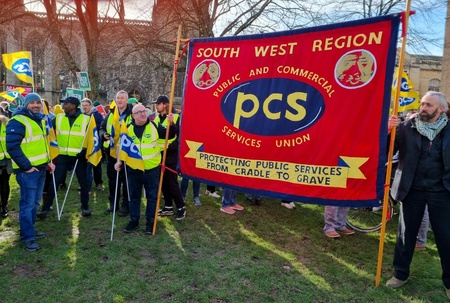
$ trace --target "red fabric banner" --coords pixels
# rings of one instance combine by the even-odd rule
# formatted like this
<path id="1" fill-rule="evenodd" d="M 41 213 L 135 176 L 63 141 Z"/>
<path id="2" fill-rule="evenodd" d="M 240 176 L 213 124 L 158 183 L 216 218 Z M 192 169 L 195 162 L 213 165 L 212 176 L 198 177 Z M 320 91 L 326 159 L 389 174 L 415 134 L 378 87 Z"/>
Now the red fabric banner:
<path id="1" fill-rule="evenodd" d="M 301 202 L 345 206 L 375 206 L 383 198 L 387 137 L 387 123 L 400 15 L 391 15 L 300 30 L 257 35 L 190 40 L 188 65 L 183 98 L 180 144 L 180 168 L 183 175 L 206 183 L 229 187 L 259 195 Z"/>
<path id="2" fill-rule="evenodd" d="M 104 105 L 97 105 L 96 108 L 99 113 L 104 117 L 102 118 L 105 118 L 107 114 L 103 106 Z"/>

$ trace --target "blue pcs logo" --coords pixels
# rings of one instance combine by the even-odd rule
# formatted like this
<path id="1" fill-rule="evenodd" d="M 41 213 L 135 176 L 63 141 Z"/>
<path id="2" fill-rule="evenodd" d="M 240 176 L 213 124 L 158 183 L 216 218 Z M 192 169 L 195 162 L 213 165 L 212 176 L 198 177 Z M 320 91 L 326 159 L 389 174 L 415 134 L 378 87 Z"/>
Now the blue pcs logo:
<path id="1" fill-rule="evenodd" d="M 233 126 L 239 129 L 255 135 L 271 136 L 288 135 L 302 131 L 310 127 L 317 122 L 324 112 L 325 103 L 323 97 L 317 89 L 307 84 L 290 79 L 274 78 L 268 78 L 242 83 L 238 86 L 231 89 L 229 93 L 221 100 L 221 109 L 224 116 Z"/>
<path id="2" fill-rule="evenodd" d="M 17 74 L 24 74 L 28 76 L 32 77 L 32 72 L 30 66 L 30 60 L 28 59 L 17 59 L 12 65 L 12 71 Z"/>
<path id="3" fill-rule="evenodd" d="M 399 100 L 399 106 L 406 106 L 412 104 L 415 100 L 416 102 L 416 98 L 400 97 Z"/>

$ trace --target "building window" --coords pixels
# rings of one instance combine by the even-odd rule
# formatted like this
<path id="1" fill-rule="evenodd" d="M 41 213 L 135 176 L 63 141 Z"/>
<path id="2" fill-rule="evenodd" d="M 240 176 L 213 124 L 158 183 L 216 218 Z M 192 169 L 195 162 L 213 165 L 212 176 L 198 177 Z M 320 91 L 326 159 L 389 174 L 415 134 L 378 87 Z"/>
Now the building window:
<path id="1" fill-rule="evenodd" d="M 441 82 L 440 80 L 435 78 L 436 79 L 432 79 L 429 81 L 428 90 L 431 91 L 435 91 L 439 92 L 440 90 Z"/>

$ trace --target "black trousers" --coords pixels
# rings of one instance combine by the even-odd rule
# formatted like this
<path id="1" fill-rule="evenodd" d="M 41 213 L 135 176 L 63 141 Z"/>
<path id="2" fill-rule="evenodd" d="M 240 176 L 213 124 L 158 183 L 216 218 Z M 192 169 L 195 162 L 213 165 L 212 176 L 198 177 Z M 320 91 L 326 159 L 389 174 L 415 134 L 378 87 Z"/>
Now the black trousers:
<path id="1" fill-rule="evenodd" d="M 174 202 L 177 208 L 183 208 L 185 205 L 182 195 L 180 187 L 178 181 L 178 174 L 176 169 L 177 167 L 177 155 L 173 156 L 174 155 L 167 155 L 166 160 L 165 166 L 172 170 L 166 169 L 164 172 L 162 187 L 162 191 L 164 196 L 165 206 L 172 207 Z"/>
<path id="2" fill-rule="evenodd" d="M 102 162 L 100 161 L 97 166 L 93 166 L 93 176 L 94 182 L 96 186 L 100 184 L 101 185 L 103 184 L 102 175 Z"/>
<path id="3" fill-rule="evenodd" d="M 395 248 L 393 264 L 395 271 L 395 277 L 401 280 L 406 280 L 410 274 L 410 266 L 415 249 L 416 239 L 421 223 L 426 205 L 428 205 L 429 216 L 441 262 L 442 270 L 442 278 L 445 288 L 450 289 L 450 191 L 431 192 L 415 190 L 411 190 L 403 201 L 403 213 L 405 225 L 404 243 L 400 236 L 400 227 Z"/>
<path id="4" fill-rule="evenodd" d="M 10 193 L 10 186 L 9 182 L 10 178 L 10 174 L 8 174 L 6 168 L 2 168 L 0 174 L 0 190 L 1 204 L 2 208 L 7 206 Z"/>
<path id="5" fill-rule="evenodd" d="M 59 155 L 56 159 L 55 170 L 54 172 L 56 188 L 58 189 L 61 184 L 65 182 L 68 170 L 72 168 L 77 164 L 75 171 L 79 185 L 81 189 L 80 192 L 81 208 L 88 210 L 89 208 L 89 190 L 87 182 L 87 159 L 79 159 L 77 163 L 77 157 L 75 156 Z M 48 211 L 52 205 L 55 197 L 55 193 L 52 175 L 49 184 L 47 190 L 47 198 L 44 202 L 42 210 Z"/>

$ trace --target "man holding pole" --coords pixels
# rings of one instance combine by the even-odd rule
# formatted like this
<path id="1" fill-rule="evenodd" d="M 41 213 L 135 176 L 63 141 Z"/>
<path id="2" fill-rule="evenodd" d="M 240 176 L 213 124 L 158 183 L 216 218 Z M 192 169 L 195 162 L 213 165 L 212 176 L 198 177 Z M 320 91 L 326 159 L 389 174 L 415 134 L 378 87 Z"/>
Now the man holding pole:
<path id="1" fill-rule="evenodd" d="M 128 103 L 128 92 L 121 90 L 117 92 L 115 101 L 116 105 L 106 117 L 101 124 L 99 133 L 100 137 L 106 142 L 110 142 L 109 146 L 104 145 L 107 158 L 107 173 L 109 189 L 109 198 L 110 206 L 104 213 L 107 215 L 114 212 L 114 205 L 116 205 L 116 211 L 120 203 L 115 202 L 115 197 L 120 200 L 120 188 L 122 185 L 122 205 L 118 213 L 118 217 L 126 217 L 129 213 L 129 197 L 126 182 L 126 176 L 124 171 L 116 172 L 114 166 L 116 162 L 116 146 L 113 144 L 118 144 L 114 137 L 118 137 L 120 130 L 120 124 L 123 123 L 130 124 L 133 105 Z M 113 121 L 117 118 L 117 122 Z"/>
<path id="2" fill-rule="evenodd" d="M 68 169 L 73 167 L 73 172 L 75 172 L 80 186 L 81 214 L 86 217 L 91 215 L 89 208 L 89 191 L 87 179 L 87 170 L 86 149 L 83 148 L 84 141 L 87 134 L 87 129 L 90 121 L 90 117 L 82 113 L 79 108 L 80 100 L 75 97 L 68 97 L 64 100 L 62 100 L 64 113 L 58 114 L 55 119 L 55 126 L 56 134 L 59 150 L 59 155 L 56 159 L 56 166 L 54 179 L 50 183 L 47 191 L 48 195 L 43 204 L 41 212 L 38 213 L 38 217 L 43 218 L 47 216 L 56 194 L 56 189 L 65 181 Z"/>
<path id="3" fill-rule="evenodd" d="M 128 175 L 128 180 L 130 196 L 129 206 L 130 212 L 130 221 L 123 231 L 127 233 L 131 232 L 139 227 L 140 211 L 142 192 L 142 187 L 144 187 L 147 202 L 145 215 L 146 217 L 146 224 L 145 233 L 151 235 L 153 231 L 159 180 L 160 178 L 160 167 L 161 157 L 160 148 L 158 142 L 158 138 L 165 138 L 166 128 L 162 126 L 157 127 L 155 123 L 148 118 L 146 109 L 143 105 L 139 104 L 133 107 L 132 112 L 133 119 L 131 124 L 127 125 L 129 139 L 133 142 L 128 142 L 128 145 L 133 145 L 138 151 L 142 158 L 144 165 L 144 170 L 140 169 L 131 162 L 125 162 Z M 116 171 L 120 171 L 122 167 L 121 157 L 118 156 L 115 166 Z M 171 126 L 169 132 L 169 138 L 174 137 L 177 130 L 176 126 Z M 173 120 L 173 114 L 169 114 L 167 119 L 171 123 Z M 126 139 L 122 139 L 120 144 L 122 145 Z M 123 146 L 121 146 L 120 150 L 124 150 Z M 121 152 L 118 148 L 118 154 Z"/>
<path id="4" fill-rule="evenodd" d="M 165 203 L 163 208 L 158 211 L 161 216 L 170 216 L 174 214 L 173 207 L 173 203 L 174 201 L 177 208 L 177 213 L 176 220 L 180 221 L 185 218 L 186 214 L 185 204 L 178 181 L 177 165 L 178 163 L 178 133 L 172 138 L 168 139 L 167 146 L 166 145 L 165 138 L 160 138 L 158 141 L 162 150 L 166 149 L 166 156 L 165 163 L 163 163 L 165 171 L 163 176 L 162 189 L 164 196 Z M 161 95 L 153 103 L 159 115 L 153 120 L 157 126 L 161 125 L 167 128 L 169 124 L 172 127 L 176 127 L 177 131 L 179 128 L 179 114 L 173 114 L 173 122 L 169 123 L 168 119 L 170 102 L 168 96 Z"/>
<path id="5" fill-rule="evenodd" d="M 392 116 L 389 121 L 389 129 L 398 125 L 396 143 L 399 153 L 399 160 L 391 190 L 394 199 L 400 202 L 401 207 L 398 233 L 393 262 L 395 272 L 393 277 L 387 281 L 386 285 L 393 288 L 398 288 L 407 283 L 410 272 L 410 266 L 415 248 L 418 231 L 420 227 L 426 206 L 428 206 L 429 216 L 441 262 L 442 270 L 442 278 L 447 295 L 450 299 L 450 160 L 450 127 L 446 113 L 448 106 L 445 96 L 439 92 L 429 91 L 423 97 L 421 101 L 418 115 L 414 118 L 401 123 L 398 117 Z"/>

